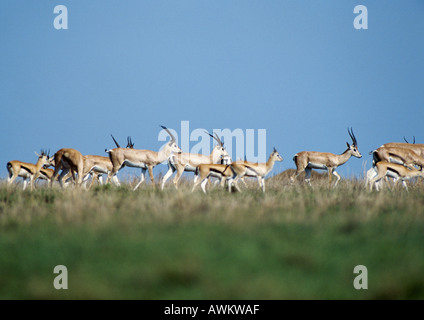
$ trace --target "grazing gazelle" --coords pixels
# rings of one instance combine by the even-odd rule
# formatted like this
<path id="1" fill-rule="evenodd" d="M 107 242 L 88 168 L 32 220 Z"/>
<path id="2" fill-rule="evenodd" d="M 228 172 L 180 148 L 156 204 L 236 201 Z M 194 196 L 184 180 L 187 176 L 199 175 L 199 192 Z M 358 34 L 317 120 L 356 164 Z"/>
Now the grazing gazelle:
<path id="1" fill-rule="evenodd" d="M 258 181 L 259 187 L 262 188 L 262 191 L 265 192 L 265 177 L 273 168 L 276 161 L 281 162 L 284 160 L 274 147 L 272 152 L 269 157 L 268 161 L 265 163 L 257 163 L 246 161 L 239 161 L 232 163 L 233 170 L 236 174 L 235 181 L 236 186 L 239 179 L 243 179 L 245 177 L 256 177 Z"/>
<path id="2" fill-rule="evenodd" d="M 145 173 L 148 169 L 152 185 L 154 184 L 153 168 L 168 159 L 171 154 L 181 152 L 181 149 L 177 145 L 175 137 L 172 134 L 165 126 L 161 126 L 169 135 L 171 139 L 159 152 L 148 150 L 143 150 L 123 148 L 117 148 L 105 151 L 108 153 L 113 166 L 112 170 L 109 172 L 107 181 L 110 181 L 115 174 L 122 168 L 125 166 L 130 167 L 141 168 L 142 170 L 140 181 L 133 190 L 137 189 L 145 179 Z"/>
<path id="3" fill-rule="evenodd" d="M 311 170 L 314 169 L 328 170 L 329 176 L 329 182 L 331 186 L 332 176 L 333 174 L 337 179 L 335 185 L 335 187 L 341 178 L 339 174 L 336 172 L 336 168 L 347 162 L 351 156 L 361 158 L 362 156 L 358 149 L 357 141 L 352 129 L 348 130 L 348 132 L 352 140 L 352 144 L 347 143 L 347 150 L 342 153 L 343 154 L 337 155 L 332 153 L 322 152 L 305 151 L 295 154 L 293 160 L 296 165 L 296 173 L 291 178 L 292 183 L 301 172 L 305 171 L 305 181 L 310 185 Z"/>
<path id="4" fill-rule="evenodd" d="M 375 164 L 375 168 L 377 173 L 377 175 L 370 180 L 370 190 L 372 190 L 376 182 L 380 181 L 383 177 L 389 176 L 395 178 L 395 186 L 400 180 L 407 191 L 408 189 L 407 185 L 405 181 L 415 177 L 424 177 L 424 173 L 422 170 L 418 170 L 414 168 L 410 169 L 402 165 L 385 161 L 380 161 Z M 379 191 L 379 186 L 377 185 L 375 190 Z"/>
<path id="5" fill-rule="evenodd" d="M 40 155 L 36 153 L 38 157 L 36 164 L 22 162 L 20 161 L 14 160 L 7 163 L 7 168 L 9 175 L 7 182 L 7 186 L 9 186 L 14 182 L 16 178 L 21 177 L 23 178 L 24 184 L 23 188 L 25 191 L 27 184 L 27 179 L 31 180 L 30 181 L 30 187 L 32 191 L 34 187 L 34 182 L 38 177 L 43 166 L 47 166 L 50 165 L 49 156 L 45 151 L 41 151 Z"/>
<path id="6" fill-rule="evenodd" d="M 78 151 L 74 149 L 70 148 L 62 148 L 55 153 L 54 158 L 54 162 L 55 168 L 53 176 L 50 182 L 51 187 L 52 183 L 57 177 L 61 187 L 64 188 L 63 182 L 62 181 L 64 176 L 66 176 L 70 171 L 72 175 L 73 181 L 77 183 L 77 186 L 81 186 L 83 178 L 84 164 L 84 159 L 82 154 Z M 61 174 L 59 175 L 59 170 L 62 170 Z M 77 173 L 77 178 L 75 177 Z"/>
<path id="7" fill-rule="evenodd" d="M 183 172 L 195 172 L 198 165 L 203 164 L 208 164 L 219 163 L 222 158 L 228 157 L 228 153 L 224 147 L 223 143 L 217 134 L 214 136 L 208 133 L 212 138 L 216 140 L 218 144 L 214 147 L 210 155 L 208 156 L 200 154 L 186 153 L 183 152 L 181 153 L 171 155 L 168 159 L 168 165 L 169 169 L 163 178 L 161 187 L 162 191 L 166 182 L 172 175 L 176 170 L 177 173 L 173 180 L 175 188 L 178 188 L 178 182 Z"/>

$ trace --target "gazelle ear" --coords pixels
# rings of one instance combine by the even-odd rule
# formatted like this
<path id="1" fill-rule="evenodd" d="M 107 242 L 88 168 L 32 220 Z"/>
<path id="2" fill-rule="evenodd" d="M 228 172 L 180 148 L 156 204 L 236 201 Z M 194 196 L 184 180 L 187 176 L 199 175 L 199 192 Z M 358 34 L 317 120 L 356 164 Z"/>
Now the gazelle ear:
<path id="1" fill-rule="evenodd" d="M 350 145 L 347 141 L 346 143 L 348 148 L 350 148 Z"/>
<path id="2" fill-rule="evenodd" d="M 40 155 L 36 152 L 34 150 L 34 153 L 38 156 L 36 157 L 40 157 Z"/>

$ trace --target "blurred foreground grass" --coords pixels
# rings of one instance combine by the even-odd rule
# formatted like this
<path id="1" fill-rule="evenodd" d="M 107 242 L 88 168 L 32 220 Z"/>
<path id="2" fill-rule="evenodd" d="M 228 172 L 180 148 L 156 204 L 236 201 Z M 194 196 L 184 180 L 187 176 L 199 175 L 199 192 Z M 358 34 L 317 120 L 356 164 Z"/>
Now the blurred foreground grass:
<path id="1" fill-rule="evenodd" d="M 118 188 L 108 186 L 96 187 L 89 191 L 38 188 L 34 193 L 0 185 L 0 299 L 307 299 L 424 299 L 424 188 L 419 186 L 411 187 L 409 194 L 403 190 L 372 192 L 365 191 L 361 181 L 343 180 L 335 190 L 322 182 L 311 188 L 301 185 L 292 186 L 269 179 L 265 195 L 257 189 L 254 181 L 251 188 L 241 193 L 228 193 L 218 188 L 205 195 L 199 191 L 190 193 L 191 186 L 184 183 L 178 191 L 170 187 L 163 192 L 148 185 L 133 193 L 128 185 Z M 53 286 L 54 275 L 53 270 L 56 265 L 65 265 L 68 270 L 68 290 L 56 290 Z M 368 290 L 357 290 L 352 286 L 355 275 L 353 270 L 356 265 L 365 265 L 368 269 Z"/>

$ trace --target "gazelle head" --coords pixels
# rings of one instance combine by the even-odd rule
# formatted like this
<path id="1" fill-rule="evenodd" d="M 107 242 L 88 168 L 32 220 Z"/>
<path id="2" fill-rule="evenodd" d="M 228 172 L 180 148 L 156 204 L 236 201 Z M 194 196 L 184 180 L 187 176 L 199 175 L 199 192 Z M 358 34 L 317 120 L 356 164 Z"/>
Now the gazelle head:
<path id="1" fill-rule="evenodd" d="M 215 131 L 214 135 L 213 135 L 206 131 L 206 133 L 214 139 L 218 144 L 214 147 L 212 152 L 217 152 L 218 155 L 222 158 L 230 157 L 229 156 L 229 154 L 227 150 L 225 149 L 224 144 Z"/>
<path id="2" fill-rule="evenodd" d="M 178 145 L 177 146 L 176 140 L 172 133 L 164 126 L 161 126 L 161 128 L 165 130 L 169 135 L 171 138 L 171 139 L 166 145 L 164 149 L 167 148 L 170 153 L 181 153 L 182 151 Z"/>
<path id="3" fill-rule="evenodd" d="M 129 135 L 127 138 L 127 144 L 126 148 L 133 149 L 134 149 L 134 143 L 133 143 L 131 138 Z"/>
<path id="4" fill-rule="evenodd" d="M 270 159 L 274 161 L 277 161 L 282 162 L 283 160 L 283 158 L 276 149 L 275 147 L 274 147 L 272 152 L 270 156 Z"/>
<path id="5" fill-rule="evenodd" d="M 41 154 L 38 154 L 36 151 L 35 153 L 38 157 L 38 161 L 41 161 L 41 166 L 44 168 L 46 168 L 50 166 L 51 164 L 51 160 L 49 156 L 49 150 L 48 152 L 45 150 L 41 150 Z"/>
<path id="6" fill-rule="evenodd" d="M 129 135 L 127 138 L 127 144 L 126 148 L 131 149 L 135 148 L 134 147 L 134 143 L 133 143 L 131 138 Z M 111 136 L 117 148 L 121 148 L 121 146 L 119 144 L 113 136 L 111 133 Z"/>
<path id="7" fill-rule="evenodd" d="M 347 146 L 351 153 L 353 157 L 361 158 L 362 156 L 358 149 L 357 142 L 356 138 L 353 132 L 352 128 L 348 128 L 348 132 L 352 140 L 352 144 L 350 144 L 347 142 L 346 141 Z"/>

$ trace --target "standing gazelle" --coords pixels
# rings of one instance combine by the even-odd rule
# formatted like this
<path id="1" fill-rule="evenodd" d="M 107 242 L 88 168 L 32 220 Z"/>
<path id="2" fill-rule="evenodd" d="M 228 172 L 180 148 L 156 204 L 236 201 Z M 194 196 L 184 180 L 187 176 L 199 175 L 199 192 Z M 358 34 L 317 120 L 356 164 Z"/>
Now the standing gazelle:
<path id="1" fill-rule="evenodd" d="M 175 188 L 178 188 L 178 182 L 183 172 L 195 172 L 198 165 L 203 164 L 214 164 L 219 163 L 221 159 L 229 156 L 225 148 L 223 143 L 215 132 L 215 136 L 208 133 L 212 138 L 216 140 L 218 144 L 214 147 L 210 155 L 208 156 L 200 154 L 188 153 L 180 153 L 175 155 L 171 155 L 168 160 L 168 165 L 169 169 L 163 178 L 161 187 L 162 191 L 166 182 L 172 175 L 176 170 L 177 173 L 173 181 Z"/>
<path id="2" fill-rule="evenodd" d="M 63 177 L 67 175 L 70 171 L 72 175 L 73 181 L 77 183 L 77 186 L 81 186 L 83 178 L 84 164 L 84 159 L 82 154 L 77 150 L 70 148 L 62 148 L 55 153 L 54 158 L 54 163 L 55 167 L 53 176 L 50 182 L 50 186 L 52 186 L 52 182 L 58 177 L 59 182 L 61 187 L 64 188 L 63 181 Z M 58 172 L 62 170 L 61 174 Z"/>
<path id="3" fill-rule="evenodd" d="M 147 169 L 149 171 L 149 175 L 153 185 L 154 183 L 153 168 L 168 159 L 172 153 L 180 153 L 181 149 L 177 145 L 175 137 L 172 134 L 165 126 L 161 126 L 169 135 L 171 139 L 159 152 L 148 150 L 143 150 L 123 148 L 117 148 L 105 151 L 108 153 L 113 166 L 112 170 L 109 172 L 107 181 L 110 181 L 115 174 L 122 168 L 125 166 L 130 167 L 141 168 L 142 170 L 140 181 L 133 190 L 137 189 L 145 179 L 145 173 Z"/>
<path id="4" fill-rule="evenodd" d="M 38 157 L 36 164 L 22 162 L 20 161 L 14 160 L 7 163 L 7 168 L 9 175 L 7 182 L 7 186 L 9 186 L 14 182 L 17 177 L 22 177 L 24 181 L 24 185 L 23 189 L 25 190 L 27 183 L 27 179 L 30 179 L 30 187 L 32 192 L 34 186 L 34 182 L 38 177 L 43 166 L 47 166 L 50 165 L 49 156 L 45 151 L 41 151 L 40 155 L 36 153 Z"/>
<path id="5" fill-rule="evenodd" d="M 239 161 L 232 163 L 232 168 L 236 174 L 235 181 L 236 186 L 239 179 L 243 179 L 245 176 L 252 177 L 256 177 L 258 181 L 259 187 L 261 187 L 263 192 L 265 192 L 265 177 L 273 168 L 276 161 L 282 162 L 283 159 L 274 146 L 273 152 L 270 155 L 268 161 L 265 163 L 255 163 L 247 161 Z"/>
<path id="6" fill-rule="evenodd" d="M 305 181 L 310 185 L 311 170 L 313 169 L 328 170 L 329 176 L 329 182 L 331 186 L 332 176 L 333 174 L 337 179 L 335 187 L 341 178 L 339 174 L 336 172 L 336 168 L 347 162 L 351 156 L 361 158 L 362 156 L 358 150 L 357 141 L 352 129 L 348 130 L 348 132 L 352 140 L 352 144 L 347 143 L 347 150 L 342 153 L 343 154 L 337 155 L 332 153 L 322 152 L 305 151 L 295 154 L 293 160 L 295 163 L 297 168 L 295 174 L 291 177 L 291 181 L 294 182 L 296 177 L 305 170 Z"/>

